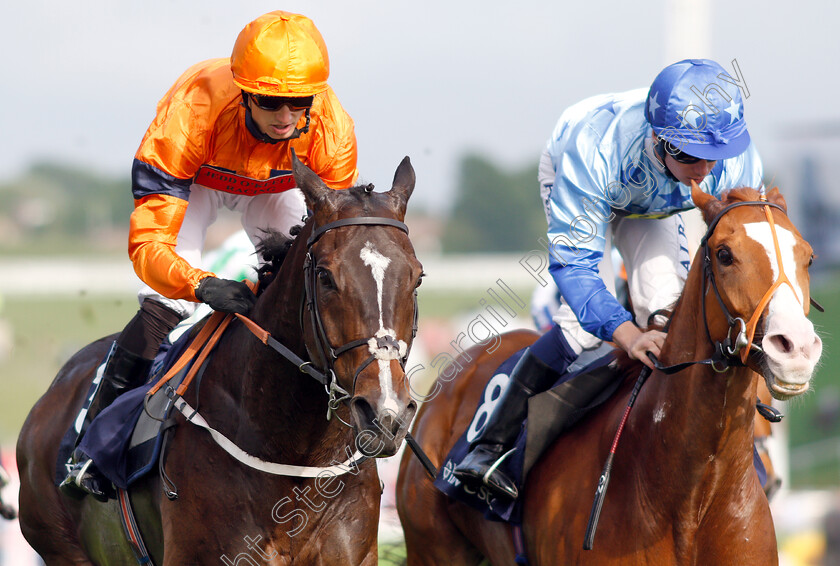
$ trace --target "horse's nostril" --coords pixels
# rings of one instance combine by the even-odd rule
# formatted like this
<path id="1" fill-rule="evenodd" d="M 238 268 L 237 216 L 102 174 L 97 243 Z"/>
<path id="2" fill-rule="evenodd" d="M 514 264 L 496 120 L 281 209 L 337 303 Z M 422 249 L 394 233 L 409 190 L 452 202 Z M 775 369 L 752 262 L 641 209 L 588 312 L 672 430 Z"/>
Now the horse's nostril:
<path id="1" fill-rule="evenodd" d="M 359 397 L 352 400 L 350 404 L 352 413 L 355 413 L 356 418 L 365 426 L 373 421 L 375 414 L 370 404 L 363 398 Z"/>
<path id="2" fill-rule="evenodd" d="M 379 418 L 383 430 L 390 432 L 393 432 L 394 420 L 391 415 L 386 413 Z"/>
<path id="3" fill-rule="evenodd" d="M 780 353 L 788 354 L 792 352 L 792 345 L 791 341 L 781 334 L 778 334 L 771 337 L 771 342 L 776 348 Z"/>

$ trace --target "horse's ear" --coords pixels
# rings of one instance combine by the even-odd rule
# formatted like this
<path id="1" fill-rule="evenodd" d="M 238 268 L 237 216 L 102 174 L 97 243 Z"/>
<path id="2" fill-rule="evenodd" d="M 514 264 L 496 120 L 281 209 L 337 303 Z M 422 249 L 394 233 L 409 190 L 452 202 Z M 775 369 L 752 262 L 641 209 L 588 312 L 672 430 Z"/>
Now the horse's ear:
<path id="1" fill-rule="evenodd" d="M 316 204 L 325 200 L 332 190 L 308 167 L 302 163 L 296 155 L 294 149 L 291 150 L 292 162 L 292 170 L 297 186 L 303 192 L 308 209 L 314 210 Z"/>
<path id="2" fill-rule="evenodd" d="M 387 193 L 396 200 L 397 208 L 400 214 L 404 216 L 407 203 L 414 189 L 416 180 L 415 172 L 411 164 L 408 155 L 401 162 L 396 171 L 392 187 Z"/>
<path id="3" fill-rule="evenodd" d="M 722 202 L 712 195 L 707 194 L 700 189 L 696 182 L 691 181 L 691 197 L 696 207 L 701 210 L 706 224 L 709 224 L 723 207 Z"/>
<path id="4" fill-rule="evenodd" d="M 785 213 L 787 213 L 787 209 L 786 202 L 784 198 L 777 187 L 775 187 L 766 194 L 768 201 L 769 201 L 780 206 L 784 209 Z"/>

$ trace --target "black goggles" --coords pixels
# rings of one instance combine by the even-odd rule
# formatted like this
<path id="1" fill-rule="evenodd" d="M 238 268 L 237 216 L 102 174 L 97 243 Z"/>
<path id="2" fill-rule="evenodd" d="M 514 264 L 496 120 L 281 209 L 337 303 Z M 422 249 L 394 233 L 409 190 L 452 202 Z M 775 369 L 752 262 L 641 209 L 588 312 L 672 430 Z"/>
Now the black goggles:
<path id="1" fill-rule="evenodd" d="M 314 100 L 314 96 L 304 97 L 281 97 L 264 95 L 249 93 L 249 96 L 260 109 L 273 112 L 279 110 L 284 106 L 288 106 L 290 110 L 297 111 L 310 109 Z"/>
<path id="2" fill-rule="evenodd" d="M 694 164 L 705 159 L 699 158 L 688 154 L 679 149 L 670 142 L 666 140 L 660 140 L 665 152 L 671 156 L 676 162 L 683 164 Z"/>

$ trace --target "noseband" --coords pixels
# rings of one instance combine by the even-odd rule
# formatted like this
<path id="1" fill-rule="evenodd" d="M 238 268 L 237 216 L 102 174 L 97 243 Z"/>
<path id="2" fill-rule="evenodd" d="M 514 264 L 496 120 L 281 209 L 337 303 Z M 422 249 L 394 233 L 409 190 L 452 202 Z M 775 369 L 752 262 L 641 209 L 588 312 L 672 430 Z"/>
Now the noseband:
<path id="1" fill-rule="evenodd" d="M 361 346 L 372 344 L 382 347 L 390 347 L 399 343 L 397 337 L 389 334 L 383 335 L 375 335 L 350 341 L 339 347 L 333 347 L 328 338 L 318 302 L 317 289 L 317 259 L 311 248 L 327 231 L 347 226 L 373 225 L 392 226 L 408 234 L 408 228 L 404 223 L 394 219 L 379 217 L 355 217 L 337 220 L 314 229 L 307 241 L 307 253 L 304 261 L 305 285 L 304 305 L 310 316 L 310 320 L 315 336 L 315 350 L 323 373 L 328 375 L 329 381 L 327 388 L 329 399 L 328 419 L 338 408 L 341 403 L 353 396 L 340 386 L 335 375 L 334 365 L 340 355 Z M 411 338 L 404 354 L 399 359 L 400 365 L 405 368 L 411 344 L 417 332 L 418 324 L 417 291 L 414 290 L 414 314 Z M 377 358 L 373 353 L 354 371 L 353 391 L 359 374 Z"/>

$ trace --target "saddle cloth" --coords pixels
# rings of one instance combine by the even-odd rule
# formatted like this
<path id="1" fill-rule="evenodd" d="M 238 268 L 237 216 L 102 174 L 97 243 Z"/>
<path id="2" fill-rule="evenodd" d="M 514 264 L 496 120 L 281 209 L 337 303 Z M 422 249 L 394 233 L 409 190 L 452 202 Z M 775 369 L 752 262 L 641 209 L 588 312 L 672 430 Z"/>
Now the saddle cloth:
<path id="1" fill-rule="evenodd" d="M 619 388 L 620 381 L 613 369 L 616 354 L 608 344 L 598 349 L 584 353 L 557 381 L 550 389 L 529 399 L 527 416 L 514 446 L 516 450 L 501 464 L 500 469 L 515 481 L 520 491 L 528 472 L 543 452 L 557 436 L 570 428 L 592 409 L 605 401 Z M 467 454 L 469 446 L 484 426 L 509 379 L 509 374 L 523 354 L 524 349 L 517 352 L 499 366 L 485 388 L 471 424 L 458 440 L 445 458 L 434 484 L 441 491 L 451 498 L 465 503 L 484 513 L 486 518 L 521 524 L 521 498 L 513 502 L 496 498 L 483 486 L 476 491 L 469 490 L 451 473 Z M 591 379 L 601 382 L 593 388 L 601 392 L 561 421 L 557 417 L 561 402 L 557 389 L 564 388 L 564 396 L 568 397 L 578 379 L 590 381 L 586 389 L 593 390 Z"/>
<path id="2" fill-rule="evenodd" d="M 515 482 L 520 492 L 529 471 L 541 455 L 558 436 L 571 428 L 583 417 L 614 394 L 622 383 L 614 370 L 615 351 L 605 343 L 596 350 L 584 352 L 548 391 L 529 398 L 527 416 L 514 446 L 516 450 L 499 468 Z M 509 381 L 509 374 L 525 350 L 521 350 L 500 365 L 485 388 L 474 417 L 466 432 L 459 438 L 444 460 L 433 485 L 448 496 L 471 506 L 484 513 L 486 519 L 509 522 L 521 526 L 521 497 L 513 502 L 496 498 L 483 486 L 476 491 L 469 490 L 451 473 L 467 454 L 470 442 L 478 435 L 500 395 L 501 386 Z M 754 444 L 753 449 L 753 464 L 762 487 L 767 488 L 767 472 Z M 578 408 L 569 414 L 567 408 L 571 401 Z M 569 417 L 557 417 L 562 407 Z M 592 396 L 593 390 L 600 392 Z M 585 398 L 586 402 L 578 403 Z"/>
<path id="3" fill-rule="evenodd" d="M 165 422 L 170 416 L 174 401 L 170 396 L 185 377 L 190 368 L 189 364 L 155 393 L 146 404 L 145 395 L 178 359 L 200 329 L 203 324 L 195 324 L 192 328 L 182 334 L 174 343 L 164 342 L 151 368 L 152 378 L 144 385 L 120 396 L 91 422 L 78 448 L 94 461 L 98 470 L 118 488 L 125 489 L 155 467 L 160 456 Z M 69 462 L 74 449 L 77 433 L 72 425 L 63 438 L 59 448 L 54 481 L 58 486 L 68 474 L 70 467 Z M 93 383 L 86 399 L 90 400 L 95 387 Z"/>

